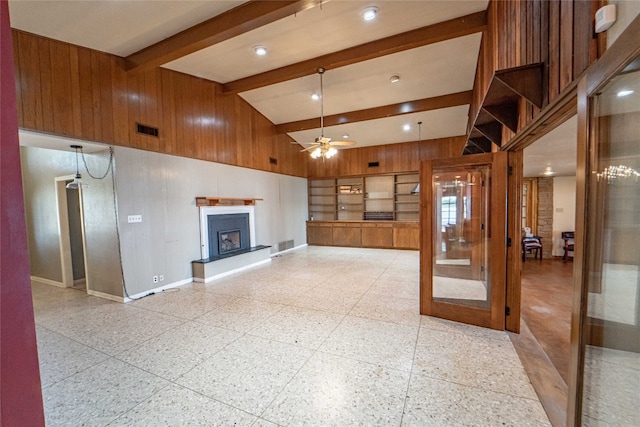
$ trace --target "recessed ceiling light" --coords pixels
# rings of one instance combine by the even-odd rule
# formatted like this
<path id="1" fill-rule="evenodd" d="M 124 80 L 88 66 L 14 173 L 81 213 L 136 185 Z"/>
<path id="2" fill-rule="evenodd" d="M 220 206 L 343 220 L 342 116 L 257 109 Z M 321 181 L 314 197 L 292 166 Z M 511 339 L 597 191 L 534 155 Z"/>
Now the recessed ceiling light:
<path id="1" fill-rule="evenodd" d="M 551 166 L 547 166 L 544 171 L 543 174 L 543 175 L 548 176 L 550 176 L 554 174 L 554 172 L 552 170 Z"/>
<path id="2" fill-rule="evenodd" d="M 341 137 L 346 140 L 347 139 L 349 139 L 349 134 L 345 134 Z"/>
<path id="3" fill-rule="evenodd" d="M 320 99 L 320 95 L 316 93 L 314 93 L 311 95 L 311 99 L 315 101 L 319 100 Z"/>
<path id="4" fill-rule="evenodd" d="M 254 50 L 257 55 L 262 56 L 266 55 L 267 51 L 267 49 L 263 46 L 256 46 L 255 45 Z"/>
<path id="5" fill-rule="evenodd" d="M 398 83 L 396 82 L 400 81 L 400 76 L 398 75 L 392 75 L 389 80 L 390 80 L 391 83 Z"/>
<path id="6" fill-rule="evenodd" d="M 635 92 L 632 90 L 622 90 L 617 93 L 618 98 L 619 97 L 624 97 L 629 95 Z"/>
<path id="7" fill-rule="evenodd" d="M 372 7 L 365 8 L 362 12 L 362 16 L 365 21 L 370 21 L 375 19 L 378 11 L 378 8 L 374 6 L 370 6 Z"/>
<path id="8" fill-rule="evenodd" d="M 403 130 L 406 131 L 407 131 L 411 130 L 411 126 L 409 124 L 405 124 L 403 127 Z"/>

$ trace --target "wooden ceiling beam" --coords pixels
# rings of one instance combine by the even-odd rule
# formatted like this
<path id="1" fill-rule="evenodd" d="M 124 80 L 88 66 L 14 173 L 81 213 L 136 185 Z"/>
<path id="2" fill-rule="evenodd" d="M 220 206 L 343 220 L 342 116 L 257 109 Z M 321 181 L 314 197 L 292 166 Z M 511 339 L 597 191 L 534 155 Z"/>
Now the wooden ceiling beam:
<path id="1" fill-rule="evenodd" d="M 327 0 L 295 0 L 291 1 L 279 0 L 252 0 L 165 39 L 130 55 L 125 58 L 125 70 L 131 73 L 140 73 L 157 67 L 192 53 L 245 33 L 283 18 L 318 5 Z"/>
<path id="2" fill-rule="evenodd" d="M 324 117 L 324 127 L 389 117 L 400 115 L 433 110 L 457 106 L 470 104 L 472 99 L 472 91 L 465 91 L 456 93 L 394 104 L 349 112 L 327 116 Z M 279 124 L 275 126 L 278 133 L 286 133 L 320 128 L 320 117 L 315 118 Z"/>
<path id="3" fill-rule="evenodd" d="M 479 12 L 435 24 L 335 52 L 237 80 L 229 82 L 223 85 L 223 92 L 228 93 L 237 93 L 275 84 L 317 73 L 318 68 L 333 69 L 407 50 L 456 38 L 483 31 L 487 28 L 487 15 L 486 11 Z"/>

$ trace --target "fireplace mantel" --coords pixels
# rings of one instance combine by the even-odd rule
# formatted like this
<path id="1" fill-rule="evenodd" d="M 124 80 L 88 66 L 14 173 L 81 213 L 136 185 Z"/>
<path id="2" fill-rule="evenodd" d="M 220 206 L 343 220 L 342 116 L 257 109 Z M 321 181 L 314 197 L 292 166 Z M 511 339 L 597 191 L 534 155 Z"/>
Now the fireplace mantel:
<path id="1" fill-rule="evenodd" d="M 218 197 L 196 197 L 196 206 L 200 207 L 207 206 L 254 206 L 256 201 L 262 201 L 262 198 L 240 198 Z"/>

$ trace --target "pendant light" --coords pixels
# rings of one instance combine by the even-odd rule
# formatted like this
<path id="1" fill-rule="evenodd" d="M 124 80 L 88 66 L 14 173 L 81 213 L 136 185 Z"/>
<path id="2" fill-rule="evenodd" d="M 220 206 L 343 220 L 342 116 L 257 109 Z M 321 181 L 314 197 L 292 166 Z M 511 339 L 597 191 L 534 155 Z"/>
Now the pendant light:
<path id="1" fill-rule="evenodd" d="M 76 173 L 74 178 L 73 181 L 67 184 L 66 189 L 74 190 L 78 190 L 80 188 L 81 184 L 80 179 L 81 179 L 81 175 L 79 173 L 78 153 L 78 149 L 82 150 L 82 146 L 78 145 L 71 145 L 70 147 L 74 149 L 75 149 L 76 165 Z"/>

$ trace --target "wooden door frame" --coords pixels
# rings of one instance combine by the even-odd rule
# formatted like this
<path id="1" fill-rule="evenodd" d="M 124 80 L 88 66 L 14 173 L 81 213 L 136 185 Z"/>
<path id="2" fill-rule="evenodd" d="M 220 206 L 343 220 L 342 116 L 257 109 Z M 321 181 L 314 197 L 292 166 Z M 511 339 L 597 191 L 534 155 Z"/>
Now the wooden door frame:
<path id="1" fill-rule="evenodd" d="M 450 313 L 455 312 L 455 320 L 474 325 L 501 330 L 505 329 L 505 276 L 507 256 L 505 219 L 506 215 L 506 182 L 508 153 L 496 152 L 466 156 L 462 158 L 448 158 L 422 161 L 420 169 L 421 226 L 420 277 L 420 314 L 449 318 Z M 492 259 L 491 276 L 490 311 L 488 317 L 485 309 L 441 302 L 434 303 L 432 299 L 432 287 L 430 286 L 433 269 L 433 257 L 429 256 L 426 248 L 433 246 L 433 201 L 431 196 L 432 190 L 432 173 L 434 164 L 438 167 L 453 167 L 464 164 L 470 166 L 491 165 L 491 183 L 489 188 L 492 208 L 489 218 L 491 234 L 490 251 L 493 255 Z"/>

